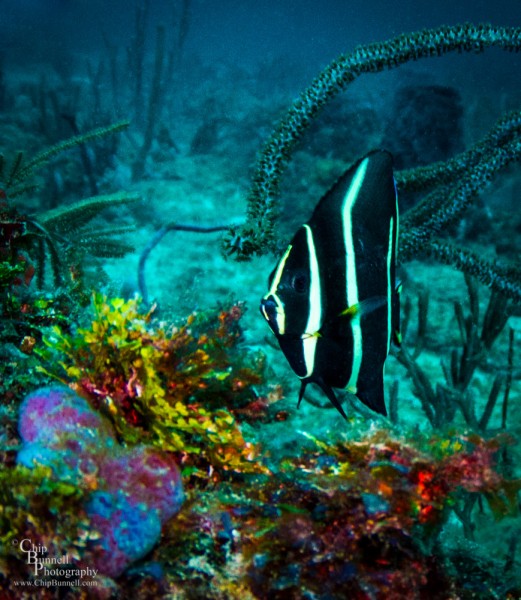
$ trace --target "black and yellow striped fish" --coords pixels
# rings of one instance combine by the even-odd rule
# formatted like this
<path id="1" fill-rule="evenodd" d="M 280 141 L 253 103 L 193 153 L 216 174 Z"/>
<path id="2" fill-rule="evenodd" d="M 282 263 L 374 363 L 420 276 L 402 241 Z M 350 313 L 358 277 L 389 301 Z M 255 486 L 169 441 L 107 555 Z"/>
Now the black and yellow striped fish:
<path id="1" fill-rule="evenodd" d="M 395 275 L 398 229 L 398 209 L 391 154 L 384 151 L 373 151 L 360 160 L 348 170 L 319 202 L 309 222 L 300 227 L 270 277 L 268 292 L 261 301 L 261 312 L 276 336 L 280 346 L 290 365 L 302 382 L 299 397 L 300 405 L 307 384 L 314 383 L 321 387 L 329 399 L 342 415 L 346 416 L 332 388 L 341 388 L 355 394 L 366 406 L 386 416 L 383 385 L 383 370 L 391 342 L 400 343 L 399 324 L 399 298 Z"/>

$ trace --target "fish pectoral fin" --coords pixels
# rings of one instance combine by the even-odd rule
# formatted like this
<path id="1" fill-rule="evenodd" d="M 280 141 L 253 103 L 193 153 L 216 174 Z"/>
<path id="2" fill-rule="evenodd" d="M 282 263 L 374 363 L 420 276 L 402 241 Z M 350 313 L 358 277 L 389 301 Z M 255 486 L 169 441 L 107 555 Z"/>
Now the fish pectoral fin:
<path id="1" fill-rule="evenodd" d="M 319 332 L 321 331 L 317 331 L 313 333 L 311 333 L 305 332 L 305 333 L 301 335 L 301 339 L 303 339 L 303 340 L 315 337 L 317 338 L 322 337 L 322 334 Z"/>
<path id="2" fill-rule="evenodd" d="M 346 316 L 349 318 L 353 318 L 358 315 L 363 316 L 368 314 L 382 307 L 387 305 L 387 296 L 373 296 L 375 297 L 368 298 L 362 301 L 347 308 L 340 313 L 339 316 Z"/>
<path id="3" fill-rule="evenodd" d="M 393 333 L 392 340 L 393 344 L 398 348 L 400 348 L 402 343 L 402 336 L 400 331 L 396 329 Z"/>

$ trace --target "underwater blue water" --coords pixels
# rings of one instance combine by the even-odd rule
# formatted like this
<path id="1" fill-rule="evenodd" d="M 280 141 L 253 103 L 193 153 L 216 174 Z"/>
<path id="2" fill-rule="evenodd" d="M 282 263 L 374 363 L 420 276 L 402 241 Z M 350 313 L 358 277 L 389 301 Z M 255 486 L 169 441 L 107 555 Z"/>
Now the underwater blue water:
<path id="1" fill-rule="evenodd" d="M 492 3 L 486 0 L 460 1 L 398 0 L 392 3 L 374 0 L 326 0 L 322 2 L 303 0 L 256 1 L 252 0 L 194 0 L 191 4 L 191 30 L 186 42 L 187 51 L 195 52 L 213 61 L 229 60 L 239 64 L 262 61 L 271 56 L 286 56 L 291 60 L 300 61 L 316 71 L 316 67 L 359 44 L 385 39 L 403 32 L 427 27 L 464 22 L 492 22 L 505 25 L 517 25 L 521 16 L 521 8 L 515 0 L 499 0 Z M 97 54 L 104 51 L 102 35 L 108 35 L 117 43 L 128 42 L 135 21 L 131 3 L 120 0 L 108 2 L 101 0 L 2 0 L 1 44 L 11 56 L 27 63 L 52 48 L 63 48 L 63 58 L 68 59 L 68 51 Z M 183 2 L 162 0 L 150 3 L 152 22 L 162 22 L 167 25 L 173 13 Z M 22 47 L 25 54 L 16 56 Z"/>

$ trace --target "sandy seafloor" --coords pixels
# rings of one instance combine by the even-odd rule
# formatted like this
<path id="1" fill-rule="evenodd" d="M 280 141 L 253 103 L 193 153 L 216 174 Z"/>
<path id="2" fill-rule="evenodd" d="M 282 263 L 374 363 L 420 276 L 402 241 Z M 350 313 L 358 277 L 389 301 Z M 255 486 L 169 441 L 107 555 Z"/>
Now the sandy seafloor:
<path id="1" fill-rule="evenodd" d="M 170 222 L 208 226 L 240 222 L 247 206 L 245 201 L 256 154 L 274 122 L 313 75 L 307 65 L 295 70 L 293 56 L 286 67 L 284 54 L 256 67 L 196 58 L 187 51 L 175 94 L 171 92 L 162 119 L 174 138 L 177 150 L 154 146 L 143 181 L 132 182 L 128 173 L 134 150 L 126 134 L 121 134 L 115 165 L 106 169 L 99 191 L 139 191 L 144 200 L 130 208 L 109 213 L 109 223 L 135 223 L 136 231 L 129 235 L 137 250 L 123 259 L 107 260 L 103 266 L 109 281 L 102 286 L 108 294 L 137 294 L 137 266 L 140 253 L 158 228 Z M 281 235 L 288 241 L 296 225 L 303 221 L 326 189 L 352 160 L 381 145 L 393 90 L 403 84 L 434 84 L 454 86 L 462 96 L 465 148 L 484 135 L 503 111 L 517 107 L 521 98 L 518 82 L 520 59 L 493 50 L 477 57 L 450 56 L 403 67 L 395 72 L 365 77 L 346 91 L 334 105 L 337 113 L 350 115 L 353 128 L 346 132 L 345 156 L 337 143 L 328 148 L 336 125 L 321 120 L 300 147 L 284 178 L 281 213 L 291 213 L 290 221 L 284 224 Z M 297 412 L 298 382 L 281 353 L 270 344 L 273 336 L 258 311 L 259 300 L 267 290 L 267 279 L 277 259 L 273 255 L 238 263 L 221 255 L 220 234 L 170 232 L 152 251 L 146 265 L 146 278 L 150 300 L 158 303 L 158 316 L 170 321 L 233 299 L 246 302 L 244 347 L 260 349 L 267 354 L 273 381 L 284 383 L 285 397 L 280 406 L 290 411 L 290 419 L 244 431 L 272 454 L 290 452 L 302 442 L 302 431 L 308 431 L 320 438 L 333 439 L 349 427 L 318 390 L 310 393 L 324 408 L 304 403 Z M 460 343 L 453 305 L 455 301 L 468 302 L 462 273 L 430 261 L 419 260 L 403 265 L 404 296 L 415 301 L 418 288 L 428 289 L 430 300 L 427 343 L 418 361 L 435 385 L 444 382 L 441 364 Z M 452 232 L 461 242 L 486 255 L 493 255 L 499 238 L 509 240 L 507 259 L 519 259 L 521 230 L 519 210 L 521 171 L 517 164 L 500 174 L 481 197 L 486 209 L 475 218 L 486 223 L 475 238 L 463 226 Z M 12 110 L 1 115 L 2 147 L 8 152 L 26 143 L 34 152 L 46 144 L 42 134 L 31 134 L 31 124 L 38 119 L 38 110 L 24 94 L 22 82 L 39 80 L 42 64 L 32 69 L 18 65 L 6 74 L 7 87 L 17 91 Z M 512 530 L 521 530 L 519 518 L 478 526 L 475 544 L 463 540 L 460 523 L 450 520 L 443 536 L 485 560 L 492 552 L 504 557 Z M 386 393 L 395 380 L 399 380 L 399 432 L 431 430 L 405 370 L 392 355 L 386 363 Z M 496 372 L 506 370 L 508 338 L 505 330 L 482 367 L 476 372 L 469 389 L 479 403 L 484 403 Z M 507 431 L 521 439 L 521 316 L 513 316 L 507 325 L 515 330 L 514 364 Z M 190 148 L 206 110 L 218 123 L 217 137 L 208 140 L 208 146 L 195 152 Z M 371 416 L 364 410 L 354 424 L 360 431 L 371 426 Z M 403 344 L 413 346 L 415 338 L 414 312 Z M 502 64 L 503 84 L 497 86 L 493 74 L 496 65 Z M 500 410 L 497 406 L 491 421 L 491 431 L 500 428 Z M 349 415 L 360 414 L 355 406 L 349 401 L 344 405 Z M 489 292 L 480 285 L 482 312 Z M 390 426 L 386 420 L 374 417 L 373 426 Z M 355 116 L 370 110 L 369 122 Z M 458 416 L 454 427 L 465 428 Z M 513 453 L 520 458 L 519 446 Z M 31 208 L 38 210 L 36 199 Z"/>

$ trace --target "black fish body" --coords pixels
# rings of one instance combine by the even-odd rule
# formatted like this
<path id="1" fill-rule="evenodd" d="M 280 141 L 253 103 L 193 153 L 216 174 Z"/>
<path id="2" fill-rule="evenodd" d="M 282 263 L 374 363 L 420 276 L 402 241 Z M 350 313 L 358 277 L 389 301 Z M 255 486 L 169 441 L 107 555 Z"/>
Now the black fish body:
<path id="1" fill-rule="evenodd" d="M 360 160 L 348 170 L 319 202 L 308 222 L 299 228 L 270 277 L 268 292 L 261 301 L 261 311 L 277 338 L 280 346 L 290 365 L 302 382 L 300 400 L 308 383 L 317 383 L 341 413 L 345 415 L 331 388 L 345 389 L 357 395 L 362 402 L 377 412 L 386 415 L 383 388 L 383 369 L 392 339 L 399 343 L 399 298 L 396 288 L 395 272 L 398 230 L 398 210 L 391 155 L 384 151 L 374 151 Z"/>

